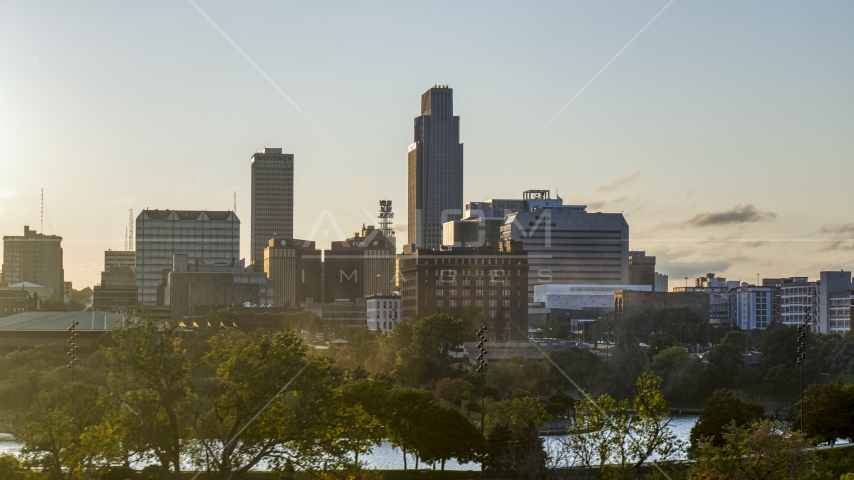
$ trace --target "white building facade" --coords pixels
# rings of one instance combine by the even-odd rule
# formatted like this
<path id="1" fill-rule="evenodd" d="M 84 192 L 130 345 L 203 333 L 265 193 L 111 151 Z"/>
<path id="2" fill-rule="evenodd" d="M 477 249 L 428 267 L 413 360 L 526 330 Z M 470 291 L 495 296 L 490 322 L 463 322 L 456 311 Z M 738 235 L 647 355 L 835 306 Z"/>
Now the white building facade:
<path id="1" fill-rule="evenodd" d="M 367 309 L 367 326 L 371 331 L 386 332 L 391 331 L 400 320 L 401 314 L 401 297 L 394 295 L 373 295 L 366 297 Z"/>
<path id="2" fill-rule="evenodd" d="M 792 277 L 784 280 L 779 287 L 780 293 L 780 315 L 781 323 L 785 325 L 799 325 L 806 322 L 806 308 L 810 307 L 814 313 L 816 309 L 817 290 L 817 286 L 816 282 L 810 282 L 807 277 Z"/>
<path id="3" fill-rule="evenodd" d="M 767 329 L 775 317 L 776 309 L 775 303 L 777 287 L 747 285 L 739 287 L 730 293 L 730 301 L 735 300 L 734 319 L 741 330 Z"/>

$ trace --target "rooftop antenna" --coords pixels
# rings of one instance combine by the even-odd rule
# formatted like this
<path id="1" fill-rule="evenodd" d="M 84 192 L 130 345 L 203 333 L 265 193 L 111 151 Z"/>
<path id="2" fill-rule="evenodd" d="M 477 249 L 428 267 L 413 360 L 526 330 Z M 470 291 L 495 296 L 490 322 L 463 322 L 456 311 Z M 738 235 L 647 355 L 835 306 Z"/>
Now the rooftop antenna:
<path id="1" fill-rule="evenodd" d="M 134 228 L 133 211 L 132 207 L 129 211 L 129 221 L 127 229 L 128 235 L 128 239 L 127 244 L 126 251 L 135 251 L 134 238 Z"/>
<path id="2" fill-rule="evenodd" d="M 385 237 L 392 237 L 396 234 L 391 227 L 394 214 L 392 208 L 392 200 L 379 200 L 380 212 L 378 217 L 379 221 L 379 228 Z"/>
<path id="3" fill-rule="evenodd" d="M 129 251 L 128 240 L 128 226 L 125 227 L 124 245 L 124 249 L 125 251 Z"/>
<path id="4" fill-rule="evenodd" d="M 40 202 L 41 206 L 40 217 L 40 232 L 44 234 L 43 220 L 44 222 L 44 199 L 43 188 L 41 189 Z"/>
<path id="5" fill-rule="evenodd" d="M 237 213 L 236 212 L 236 191 L 234 191 L 234 201 L 233 212 Z"/>

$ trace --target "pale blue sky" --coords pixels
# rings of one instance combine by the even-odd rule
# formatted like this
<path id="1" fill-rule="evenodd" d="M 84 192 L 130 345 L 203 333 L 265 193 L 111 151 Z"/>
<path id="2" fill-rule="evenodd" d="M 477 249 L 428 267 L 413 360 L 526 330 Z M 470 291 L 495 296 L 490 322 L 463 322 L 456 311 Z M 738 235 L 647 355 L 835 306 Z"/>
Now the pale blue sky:
<path id="1" fill-rule="evenodd" d="M 590 211 L 625 211 L 634 248 L 646 248 L 676 285 L 710 270 L 732 279 L 817 274 L 822 269 L 854 268 L 854 4 L 847 2 L 673 2 L 547 130 L 537 133 L 668 1 L 515 3 L 480 2 L 347 3 L 194 1 L 321 129 L 316 129 L 188 1 L 108 2 L 6 1 L 0 4 L 0 234 L 20 234 L 25 221 L 38 229 L 38 192 L 43 186 L 54 233 L 64 236 L 66 277 L 78 288 L 98 282 L 105 248 L 121 249 L 128 208 L 229 209 L 236 189 L 243 227 L 242 252 L 249 254 L 249 156 L 268 145 L 296 154 L 295 236 L 306 238 L 324 209 L 330 211 L 346 236 L 374 216 L 379 198 L 391 198 L 398 210 L 397 233 L 405 239 L 406 153 L 422 93 L 435 83 L 453 86 L 465 149 L 465 200 L 516 197 L 529 188 L 557 188 L 564 199 L 591 205 Z M 325 219 L 313 235 L 322 247 L 335 237 L 334 227 Z M 815 242 L 817 238 L 842 238 L 846 242 Z"/>

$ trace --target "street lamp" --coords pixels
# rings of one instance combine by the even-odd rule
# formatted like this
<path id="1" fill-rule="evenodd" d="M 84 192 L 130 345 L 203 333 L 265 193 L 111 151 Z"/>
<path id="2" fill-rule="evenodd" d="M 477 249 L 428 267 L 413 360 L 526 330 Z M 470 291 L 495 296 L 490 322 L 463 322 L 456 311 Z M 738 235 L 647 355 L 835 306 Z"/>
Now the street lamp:
<path id="1" fill-rule="evenodd" d="M 797 327 L 799 333 L 798 338 L 798 347 L 797 352 L 798 354 L 796 366 L 800 367 L 801 400 L 801 407 L 800 411 L 801 423 L 801 432 L 804 433 L 804 418 L 805 414 L 804 391 L 803 372 L 805 357 L 805 339 L 807 327 L 811 322 L 811 307 L 807 306 L 804 310 L 805 314 L 805 321 Z"/>
<path id="2" fill-rule="evenodd" d="M 70 361 L 66 368 L 71 368 L 72 379 L 72 383 L 75 379 L 74 372 L 74 364 L 80 362 L 78 358 L 75 354 L 78 348 L 74 341 L 77 336 L 76 330 L 76 326 L 79 325 L 79 321 L 74 321 L 67 329 L 71 334 L 70 338 L 66 341 L 69 343 L 69 349 L 66 354 L 70 357 Z"/>
<path id="3" fill-rule="evenodd" d="M 481 354 L 476 358 L 479 364 L 476 370 L 481 374 L 481 425 L 482 435 L 485 439 L 485 432 L 484 389 L 485 376 L 486 368 L 488 364 L 486 359 L 487 351 L 485 348 L 487 327 L 483 325 L 477 333 L 477 336 L 480 340 L 477 346 Z M 482 460 L 481 465 L 482 473 L 484 470 L 483 459 Z"/>

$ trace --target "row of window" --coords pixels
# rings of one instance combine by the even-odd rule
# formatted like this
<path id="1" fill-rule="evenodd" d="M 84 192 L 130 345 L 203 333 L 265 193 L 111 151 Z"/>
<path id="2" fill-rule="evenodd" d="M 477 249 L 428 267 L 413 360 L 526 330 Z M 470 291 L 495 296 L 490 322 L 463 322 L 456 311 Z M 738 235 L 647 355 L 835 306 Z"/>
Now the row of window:
<path id="1" fill-rule="evenodd" d="M 444 296 L 446 290 L 442 289 L 435 289 L 435 296 Z M 455 289 L 448 289 L 448 296 L 457 296 L 459 290 Z M 463 296 L 471 296 L 471 289 L 462 289 L 461 291 Z M 511 295 L 511 289 L 503 289 L 501 295 L 507 297 Z M 475 296 L 484 296 L 484 289 L 475 289 Z M 489 289 L 489 296 L 494 296 L 498 295 L 498 290 L 494 289 Z"/>
<path id="2" fill-rule="evenodd" d="M 456 299 L 448 299 L 447 301 L 443 299 L 439 299 L 434 302 L 436 307 L 444 308 L 445 306 L 450 307 L 456 307 L 460 306 L 467 307 L 472 306 L 471 300 L 465 299 L 459 301 Z M 500 301 L 492 299 L 488 301 L 487 305 L 485 305 L 483 300 L 477 299 L 474 303 L 474 307 L 482 307 L 486 306 L 495 308 L 499 306 L 508 308 L 513 306 L 511 300 L 505 299 Z M 521 303 L 517 301 L 517 306 L 521 306 Z"/>
<path id="3" fill-rule="evenodd" d="M 492 265 L 494 260 L 494 265 L 512 265 L 514 260 L 509 258 L 499 258 L 495 259 L 489 258 L 442 258 L 438 259 L 432 259 L 434 260 L 432 264 L 441 265 L 450 264 L 481 265 Z M 431 264 L 430 258 L 424 261 L 426 265 Z M 521 264 L 517 259 L 515 264 Z"/>

